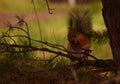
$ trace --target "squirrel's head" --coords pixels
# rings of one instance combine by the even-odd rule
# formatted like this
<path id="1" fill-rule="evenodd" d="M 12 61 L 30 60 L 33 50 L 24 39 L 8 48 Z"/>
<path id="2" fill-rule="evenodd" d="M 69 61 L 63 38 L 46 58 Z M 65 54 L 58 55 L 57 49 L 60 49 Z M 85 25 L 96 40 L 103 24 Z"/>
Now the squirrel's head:
<path id="1" fill-rule="evenodd" d="M 68 37 L 68 41 L 71 43 L 75 44 L 79 44 L 79 42 L 77 38 L 78 33 L 77 33 L 75 29 L 73 27 L 73 30 L 72 28 L 70 32 L 69 30 Z"/>

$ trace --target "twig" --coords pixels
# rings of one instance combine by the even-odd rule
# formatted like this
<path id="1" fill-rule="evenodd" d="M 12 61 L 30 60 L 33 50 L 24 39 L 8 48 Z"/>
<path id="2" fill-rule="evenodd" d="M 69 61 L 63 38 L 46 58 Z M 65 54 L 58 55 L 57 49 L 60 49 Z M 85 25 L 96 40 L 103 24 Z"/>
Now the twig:
<path id="1" fill-rule="evenodd" d="M 17 53 L 24 52 L 35 51 L 39 51 L 37 50 L 42 51 L 46 51 L 47 52 L 56 54 L 60 56 L 66 57 L 72 59 L 73 58 L 79 61 L 81 59 L 73 56 L 70 56 L 66 54 L 61 52 L 57 52 L 57 51 L 46 48 L 38 48 L 33 46 L 25 45 L 20 45 L 10 44 L 4 43 L 0 43 L 0 45 L 12 47 L 22 48 L 26 48 L 26 50 L 24 51 L 17 51 L 7 50 L 9 51 L 5 50 L 8 52 L 12 52 Z M 107 67 L 112 68 L 110 67 L 115 67 L 113 60 L 89 60 L 87 61 L 86 62 L 86 66 L 90 66 L 101 67 L 106 68 Z M 79 63 L 81 64 L 77 66 L 84 66 L 84 63 Z M 55 59 L 57 57 L 56 55 Z"/>
<path id="2" fill-rule="evenodd" d="M 15 17 L 20 21 L 17 23 L 21 24 L 25 24 L 27 30 L 27 34 L 29 38 L 28 37 L 29 42 L 29 46 L 31 46 L 30 34 L 28 25 L 26 21 L 22 18 L 18 16 Z M 23 30 L 24 30 L 24 29 L 23 28 Z"/>
<path id="3" fill-rule="evenodd" d="M 36 42 L 42 43 L 48 46 L 49 47 L 55 48 L 61 50 L 63 52 L 67 53 L 67 52 L 75 53 L 75 54 L 83 54 L 86 55 L 96 60 L 98 60 L 97 58 L 89 54 L 83 52 L 73 52 L 73 51 L 67 51 L 66 49 L 61 49 L 61 48 L 59 48 L 59 46 L 61 47 L 60 45 L 55 45 L 50 43 L 50 44 L 46 42 L 43 42 L 43 41 L 37 41 L 37 40 L 35 40 L 23 35 L 5 36 L 4 37 L 24 37 L 30 39 L 31 41 L 35 41 Z M 73 56 L 71 58 L 77 59 L 76 58 L 79 59 L 79 57 L 75 57 Z M 34 51 L 34 50 L 27 50 L 27 51 L 22 51 L 22 52 L 27 52 L 27 51 Z M 14 45 L 14 46 L 19 46 L 19 45 Z M 27 47 L 30 47 L 29 45 Z M 44 50 L 45 48 L 43 48 Z M 51 46 L 51 45 L 53 45 Z M 45 51 L 43 50 L 43 51 Z M 9 44 L 8 44 L 9 45 Z M 32 46 L 31 46 L 32 47 Z M 37 47 L 36 47 L 37 48 Z M 46 48 L 47 49 L 47 48 Z M 21 51 L 20 51 L 21 52 Z M 59 51 L 58 51 L 59 52 Z"/>
<path id="4" fill-rule="evenodd" d="M 55 9 L 51 9 L 49 5 L 48 0 L 45 0 L 46 2 L 49 14 L 53 14 L 52 11 L 53 10 Z"/>
<path id="5" fill-rule="evenodd" d="M 43 40 L 42 36 L 42 32 L 40 27 L 40 23 L 37 12 L 36 7 L 34 1 L 35 0 L 31 0 L 32 3 L 34 8 L 35 15 L 37 20 L 39 31 L 40 36 L 40 40 Z M 43 50 L 43 55 L 45 60 L 45 54 Z M 41 47 L 45 47 L 42 45 L 41 43 Z"/>

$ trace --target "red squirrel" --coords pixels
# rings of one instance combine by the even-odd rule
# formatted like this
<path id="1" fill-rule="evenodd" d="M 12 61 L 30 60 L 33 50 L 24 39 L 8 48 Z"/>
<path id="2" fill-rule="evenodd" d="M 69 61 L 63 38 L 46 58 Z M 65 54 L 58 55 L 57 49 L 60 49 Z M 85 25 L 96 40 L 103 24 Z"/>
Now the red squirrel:
<path id="1" fill-rule="evenodd" d="M 80 58 L 81 61 L 84 61 L 88 59 L 88 56 L 85 54 L 89 54 L 90 50 L 91 44 L 90 40 L 91 36 L 92 29 L 90 16 L 86 14 L 88 13 L 86 12 L 80 12 L 80 10 L 78 9 L 74 9 L 70 12 L 68 22 L 68 32 L 67 36 L 68 40 L 67 51 L 68 51 L 68 55 L 71 55 L 75 57 Z M 74 61 L 76 60 L 72 58 L 71 60 Z M 83 54 L 80 54 L 81 53 Z"/>

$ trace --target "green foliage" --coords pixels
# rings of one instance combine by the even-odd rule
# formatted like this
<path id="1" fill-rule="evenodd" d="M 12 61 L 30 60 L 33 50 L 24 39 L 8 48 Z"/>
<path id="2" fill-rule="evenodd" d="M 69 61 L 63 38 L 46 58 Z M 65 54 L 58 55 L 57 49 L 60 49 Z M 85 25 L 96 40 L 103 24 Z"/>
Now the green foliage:
<path id="1" fill-rule="evenodd" d="M 101 31 L 93 31 L 92 34 L 92 41 L 97 43 L 100 44 L 104 43 L 109 42 L 109 38 L 106 30 L 102 30 L 104 31 L 99 32 Z"/>
<path id="2" fill-rule="evenodd" d="M 60 16 L 62 17 L 57 17 L 57 18 L 46 21 L 42 21 L 40 22 L 40 26 L 41 30 L 42 38 L 43 41 L 47 41 L 52 43 L 59 44 L 65 46 L 66 46 L 67 40 L 67 36 L 66 38 L 67 32 L 67 21 L 65 16 Z M 29 27 L 30 31 L 31 37 L 36 39 L 36 40 L 40 39 L 40 34 L 38 33 L 40 33 L 38 25 L 36 22 L 34 22 L 29 25 L 30 29 Z"/>
<path id="3" fill-rule="evenodd" d="M 53 44 L 32 39 L 27 23 L 21 18 L 19 17 L 17 17 L 19 21 L 18 21 L 19 23 L 17 24 L 22 24 L 22 27 L 21 25 L 15 26 L 9 23 L 8 25 L 9 29 L 2 33 L 1 32 L 0 41 L 0 56 L 1 54 L 0 61 L 0 68 L 2 68 L 0 71 L 0 83 L 4 84 L 5 83 L 10 83 L 15 82 L 16 84 L 19 80 L 21 83 L 25 82 L 25 83 L 29 82 L 29 80 L 33 79 L 35 80 L 31 82 L 37 81 L 37 83 L 40 82 L 44 81 L 36 79 L 37 77 L 40 79 L 40 78 L 46 79 L 50 75 L 53 79 L 48 78 L 49 81 L 54 80 L 57 78 L 52 75 L 57 75 L 55 74 L 51 75 L 53 74 L 48 73 L 50 70 L 64 66 L 69 63 L 68 60 L 69 59 L 64 59 L 61 57 L 55 58 L 57 59 L 53 58 L 55 59 L 52 58 L 56 55 L 51 56 L 51 58 L 47 57 L 46 59 L 43 57 L 42 56 L 42 54 L 38 54 L 41 56 L 41 58 L 36 56 L 38 51 L 38 50 L 35 49 L 41 49 L 41 43 L 43 43 L 50 48 L 52 45 L 54 47 L 50 49 L 52 49 L 55 47 L 54 44 Z M 40 43 L 37 46 L 32 44 L 33 43 L 38 43 L 36 42 Z M 46 75 L 45 78 L 44 77 L 44 75 Z M 47 82 L 48 84 L 51 82 Z M 58 73 L 57 70 L 56 73 Z M 49 55 L 50 57 L 50 52 Z M 28 75 L 31 74 L 33 75 Z M 51 46 L 49 46 L 50 44 Z M 33 47 L 33 51 L 32 49 Z M 26 81 L 23 81 L 24 80 Z"/>
<path id="4" fill-rule="evenodd" d="M 3 12 L 5 13 L 14 12 L 18 12 L 16 13 L 21 12 L 19 13 L 28 12 L 33 12 L 33 6 L 31 2 L 31 0 L 0 0 L 0 12 L 3 13 Z M 39 0 L 34 0 L 36 5 L 37 11 L 41 11 L 46 9 L 47 10 L 46 8 L 46 4 L 44 0 L 41 0 L 37 1 Z"/>
<path id="5" fill-rule="evenodd" d="M 29 60 L 33 60 L 33 52 L 28 52 L 30 53 L 26 52 L 16 52 L 18 51 L 22 51 L 23 49 L 23 51 L 26 49 L 24 48 L 20 48 L 8 46 L 4 45 L 6 46 L 3 46 L 1 44 L 0 49 L 0 53 L 1 51 L 0 56 L 1 56 L 0 59 L 0 69 L 1 67 L 0 74 L 0 83 L 4 84 L 9 83 L 11 83 L 12 77 L 13 79 L 15 75 L 20 75 L 16 72 L 20 70 L 18 69 L 23 69 L 23 66 L 25 70 L 26 68 L 24 67 L 32 66 L 32 61 Z M 8 40 L 6 44 L 9 43 Z"/>
<path id="6" fill-rule="evenodd" d="M 111 50 L 109 42 L 109 38 L 107 32 L 107 30 L 102 30 L 104 31 L 100 30 L 102 31 L 93 31 L 92 34 L 91 43 L 92 43 L 91 47 L 92 45 L 91 49 L 94 51 L 92 51 L 92 55 L 96 56 L 97 58 L 106 59 L 113 59 Z"/>
<path id="7" fill-rule="evenodd" d="M 26 51 L 30 49 L 28 48 L 21 48 L 8 46 L 4 45 L 5 46 L 0 45 L 0 83 L 3 84 L 28 84 L 32 83 L 33 84 L 56 84 L 60 81 L 64 81 L 63 82 L 67 80 L 67 78 L 71 77 L 71 73 L 67 66 L 73 64 L 68 59 L 60 57 L 56 58 L 54 58 L 56 59 L 51 61 L 52 57 L 57 56 L 53 54 L 52 55 L 47 53 L 47 58 L 46 56 L 47 61 L 46 62 L 42 54 L 37 51 L 32 51 L 28 52 Z M 66 45 L 67 43 L 66 35 L 67 33 L 67 18 L 62 16 L 63 17 L 59 17 L 56 19 L 48 21 L 44 21 L 40 22 L 42 31 L 43 39 L 44 41 L 48 41 L 54 43 L 62 45 Z M 107 47 L 106 44 L 99 44 L 105 41 L 103 40 L 104 41 L 99 40 L 102 39 L 105 35 L 105 39 L 107 38 L 106 33 L 97 32 L 99 33 L 94 33 L 94 37 L 92 42 L 92 46 L 93 50 L 92 54 L 100 58 L 109 58 L 111 55 L 110 48 L 108 42 L 107 40 Z M 104 27 L 103 24 L 100 13 L 101 9 L 101 5 L 97 3 L 98 4 L 93 3 L 95 4 L 89 5 L 90 4 L 78 6 L 82 9 L 89 9 L 92 16 L 93 26 L 94 28 L 92 29 L 97 29 L 97 27 L 100 31 Z M 13 0 L 15 1 L 9 0 L 1 0 L 1 2 L 7 6 L 5 10 L 1 9 L 4 7 L 0 8 L 1 13 L 2 12 L 16 11 L 23 12 L 33 11 L 32 8 L 31 3 L 28 4 L 29 1 L 26 0 L 24 3 L 22 1 L 24 1 L 25 0 L 21 0 L 19 2 L 21 1 L 22 3 L 18 4 L 18 3 L 14 4 L 10 9 L 11 3 L 12 5 L 14 1 L 17 2 L 18 2 L 18 0 Z M 11 43 L 11 44 L 17 42 L 15 43 L 23 45 L 25 46 L 29 45 L 28 39 L 27 38 L 19 37 L 13 39 L 9 37 L 1 41 L 0 42 Z M 31 38 L 35 38 L 35 40 L 39 40 L 40 38 L 40 33 L 38 28 L 38 24 L 35 23 L 37 22 L 34 22 L 30 24 L 29 29 Z M 86 67 L 82 67 L 82 69 L 76 71 L 80 80 L 84 80 L 82 82 L 82 84 L 86 84 L 85 83 L 88 78 L 88 73 L 83 69 Z M 53 4 L 57 10 L 63 10 L 68 11 L 70 7 L 67 6 L 69 5 L 64 4 L 60 4 L 58 8 L 58 4 L 56 5 Z M 11 35 L 16 34 L 22 35 L 26 35 L 26 33 L 22 31 L 23 32 L 16 30 L 18 31 L 12 31 Z M 35 46 L 40 47 L 40 43 L 38 43 L 31 41 L 32 45 Z M 37 4 L 38 7 L 37 10 L 43 10 L 44 8 L 44 4 L 40 6 Z M 5 33 L 6 37 L 8 34 Z M 20 51 L 22 52 L 17 52 Z M 58 83 L 61 84 L 63 83 Z M 107 57 L 106 55 L 107 53 Z"/>

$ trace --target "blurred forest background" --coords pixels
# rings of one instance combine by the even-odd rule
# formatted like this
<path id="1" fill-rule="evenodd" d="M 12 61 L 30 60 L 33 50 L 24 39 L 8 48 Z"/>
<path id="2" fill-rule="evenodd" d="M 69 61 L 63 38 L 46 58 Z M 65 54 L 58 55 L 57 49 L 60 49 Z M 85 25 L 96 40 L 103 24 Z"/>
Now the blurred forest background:
<path id="1" fill-rule="evenodd" d="M 92 26 L 95 31 L 104 32 L 102 31 L 106 29 L 104 23 L 102 15 L 102 5 L 100 1 L 101 0 L 76 0 L 76 2 L 71 2 L 75 0 L 49 0 L 49 5 L 52 10 L 51 9 L 52 14 L 49 14 L 47 5 L 45 1 L 46 0 L 34 0 L 34 4 L 33 5 L 32 0 L 0 0 L 0 35 L 2 36 L 3 32 L 4 32 L 9 29 L 8 28 L 8 23 L 12 24 L 13 25 L 17 25 L 18 20 L 14 17 L 18 16 L 22 18 L 26 21 L 29 28 L 30 36 L 36 40 L 43 39 L 41 40 L 45 42 L 49 42 L 55 44 L 61 45 L 65 47 L 67 46 L 67 34 L 68 30 L 67 29 L 68 25 L 67 20 L 68 22 L 68 14 L 72 8 L 77 7 L 82 10 L 86 10 L 91 14 L 92 20 Z M 42 59 L 48 59 L 55 55 L 47 52 L 44 52 L 44 56 L 43 57 L 43 52 L 35 51 L 37 52 L 32 52 L 21 54 L 4 53 L 0 53 L 0 82 L 2 84 L 73 84 L 70 80 L 66 83 L 57 83 L 58 80 L 62 82 L 65 78 L 64 79 L 64 74 L 66 74 L 70 77 L 70 72 L 60 66 L 63 66 L 69 65 L 71 64 L 70 60 L 66 58 L 60 57 L 56 59 L 52 62 L 47 62 Z M 110 50 L 109 39 L 108 41 L 104 43 L 91 41 L 92 45 L 91 50 L 93 50 L 91 54 L 96 57 L 102 59 L 112 59 L 111 48 Z M 77 70 L 78 75 L 79 74 L 81 82 L 80 84 L 90 84 L 85 82 L 90 78 L 86 75 L 89 74 L 83 70 L 84 69 L 81 69 Z M 13 34 L 23 34 L 24 36 L 24 33 L 20 31 L 14 31 Z M 39 44 L 33 42 L 33 45 L 38 46 Z M 40 36 L 40 32 L 41 32 L 41 34 L 42 38 Z M 39 31 L 39 27 L 40 29 L 41 31 Z M 112 74 L 107 74 L 110 75 Z"/>
<path id="2" fill-rule="evenodd" d="M 54 0 L 50 0 L 50 7 L 54 9 L 52 12 L 53 12 L 53 14 L 49 14 L 47 10 L 46 2 L 41 0 L 35 0 L 36 10 L 37 8 L 38 17 L 40 22 L 41 32 L 42 30 L 43 40 L 45 41 L 52 42 L 66 46 L 67 40 L 66 35 L 68 31 L 67 30 L 67 26 L 68 26 L 67 22 L 68 18 L 68 12 L 71 10 L 72 6 L 67 3 L 67 0 L 55 0 L 55 3 Z M 19 1 L 13 0 L 12 1 L 10 0 L 6 1 L 2 0 L 0 2 L 1 5 L 0 10 L 0 28 L 5 30 L 6 25 L 4 25 L 8 22 L 14 24 L 18 21 L 17 20 L 15 17 L 16 15 L 20 16 L 24 18 L 26 22 L 28 22 L 32 38 L 39 39 L 40 35 L 39 34 L 37 20 L 34 12 L 34 8 L 30 0 L 23 0 Z M 93 29 L 97 31 L 101 31 L 105 29 L 106 29 L 104 23 L 102 15 L 102 6 L 99 0 L 75 0 L 78 1 L 76 5 L 74 6 L 76 6 L 83 10 L 87 10 L 91 13 L 92 19 L 92 25 Z M 111 52 L 109 49 L 109 44 L 102 45 L 100 46 L 96 44 L 94 46 L 94 43 L 92 47 L 95 48 L 95 51 L 93 51 L 93 55 L 102 58 L 111 58 Z M 17 4 L 15 4 L 13 6 L 13 2 Z M 106 49 L 108 50 L 103 50 Z M 102 56 L 104 57 L 101 57 Z"/>

